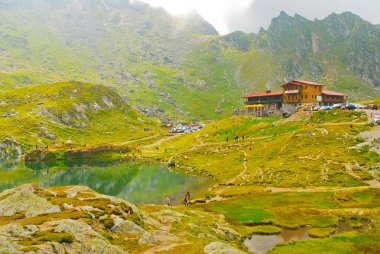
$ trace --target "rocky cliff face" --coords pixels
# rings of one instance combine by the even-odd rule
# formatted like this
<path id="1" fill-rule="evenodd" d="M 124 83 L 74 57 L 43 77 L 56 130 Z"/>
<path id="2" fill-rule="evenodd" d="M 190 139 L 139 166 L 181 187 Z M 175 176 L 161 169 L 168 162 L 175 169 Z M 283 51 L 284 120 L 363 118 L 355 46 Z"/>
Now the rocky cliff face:
<path id="1" fill-rule="evenodd" d="M 0 194 L 0 252 L 5 253 L 144 253 L 164 252 L 173 253 L 199 253 L 230 253 L 243 254 L 244 252 L 230 244 L 237 246 L 240 236 L 223 219 L 207 213 L 188 209 L 184 210 L 179 207 L 146 206 L 141 209 L 124 200 L 99 194 L 86 187 L 77 186 L 67 187 L 55 187 L 46 189 L 33 185 L 24 185 L 13 189 L 7 190 Z"/>
<path id="2" fill-rule="evenodd" d="M 260 33 L 253 35 L 254 47 L 265 54 L 266 51 L 271 55 L 274 64 L 277 64 L 283 76 L 288 80 L 299 78 L 310 79 L 327 83 L 334 85 L 340 90 L 351 89 L 359 90 L 361 85 L 363 90 L 369 89 L 378 94 L 380 76 L 379 61 L 380 31 L 378 27 L 363 20 L 359 17 L 351 13 L 333 14 L 322 20 L 310 21 L 298 15 L 292 17 L 283 12 L 276 18 L 274 18 L 268 30 L 261 30 Z M 344 79 L 346 83 L 350 82 L 353 84 L 342 85 Z"/>

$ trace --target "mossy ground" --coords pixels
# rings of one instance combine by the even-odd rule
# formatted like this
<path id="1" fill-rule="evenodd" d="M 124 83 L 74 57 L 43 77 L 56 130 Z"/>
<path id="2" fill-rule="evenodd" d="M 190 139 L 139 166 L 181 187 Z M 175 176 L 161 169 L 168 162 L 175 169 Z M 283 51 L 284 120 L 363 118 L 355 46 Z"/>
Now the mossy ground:
<path id="1" fill-rule="evenodd" d="M 349 225 L 359 221 L 379 218 L 379 201 L 380 193 L 378 189 L 369 188 L 366 182 L 370 176 L 369 169 L 376 166 L 380 161 L 379 155 L 366 149 L 348 149 L 363 141 L 359 137 L 359 133 L 370 130 L 371 126 L 367 123 L 368 119 L 365 113 L 360 111 L 349 111 L 334 110 L 314 113 L 308 118 L 300 120 L 284 120 L 276 118 L 264 118 L 234 117 L 207 125 L 202 131 L 177 137 L 161 143 L 157 152 L 151 147 L 142 147 L 145 156 L 158 158 L 163 161 L 175 162 L 174 169 L 194 174 L 207 175 L 215 179 L 217 184 L 204 195 L 210 198 L 218 196 L 225 200 L 196 205 L 198 208 L 224 215 L 229 222 L 235 225 L 241 234 L 246 235 L 257 227 L 270 227 L 275 226 L 281 229 L 294 229 L 306 226 L 312 226 L 311 233 L 319 237 L 325 237 L 332 233 L 340 221 L 346 221 Z M 330 254 L 356 249 L 354 242 L 357 234 L 372 235 L 375 231 L 372 229 L 367 232 L 359 233 L 355 231 L 352 238 L 348 238 L 344 241 L 322 239 L 323 244 L 317 248 L 315 253 L 323 253 L 322 249 L 327 248 Z M 297 243 L 278 247 L 291 253 L 292 249 L 301 253 L 309 248 L 308 244 L 301 245 Z M 233 140 L 235 136 L 239 137 L 238 141 Z M 312 246 L 314 240 L 308 240 Z"/>

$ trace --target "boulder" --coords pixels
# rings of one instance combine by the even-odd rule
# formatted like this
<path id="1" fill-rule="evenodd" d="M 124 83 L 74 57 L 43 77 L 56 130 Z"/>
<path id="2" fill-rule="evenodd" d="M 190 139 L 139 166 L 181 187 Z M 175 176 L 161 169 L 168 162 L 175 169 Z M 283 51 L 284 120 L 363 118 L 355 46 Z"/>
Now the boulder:
<path id="1" fill-rule="evenodd" d="M 119 223 L 114 225 L 114 227 L 112 227 L 111 231 L 114 232 L 125 234 L 135 234 L 139 235 L 140 234 L 144 234 L 146 231 L 135 223 L 131 221 L 127 220 L 123 220 L 123 221 Z"/>
<path id="2" fill-rule="evenodd" d="M 227 244 L 220 242 L 213 242 L 204 247 L 204 253 L 209 254 L 246 254 L 246 253 L 242 251 Z"/>
<path id="3" fill-rule="evenodd" d="M 24 185 L 12 190 L 11 190 L 6 194 L 5 198 L 0 201 L 0 216 L 12 216 L 16 213 L 22 211 L 26 211 L 25 216 L 27 218 L 36 216 L 42 214 L 61 212 L 59 206 L 54 205 L 45 199 L 34 194 L 35 188 L 31 185 Z M 3 195 L 4 198 L 4 192 Z"/>
<path id="4" fill-rule="evenodd" d="M 18 249 L 21 247 L 21 246 L 16 243 L 12 242 L 12 240 L 7 237 L 0 235 L 0 253 L 13 253 Z"/>
<path id="5" fill-rule="evenodd" d="M 77 220 L 67 219 L 62 219 L 64 220 L 53 221 L 44 223 L 44 226 L 49 226 L 54 228 L 54 232 L 64 232 L 72 234 L 74 234 L 85 231 L 90 231 L 93 229 L 89 225 L 81 221 Z"/>
<path id="6" fill-rule="evenodd" d="M 153 235 L 155 240 L 158 242 L 177 242 L 181 241 L 178 237 L 165 231 L 159 230 L 152 230 L 148 232 Z"/>
<path id="7" fill-rule="evenodd" d="M 152 244 L 156 243 L 156 239 L 155 238 L 151 233 L 147 232 L 145 232 L 139 239 L 138 243 L 139 245 Z"/>
<path id="8" fill-rule="evenodd" d="M 1 226 L 0 229 L 0 235 L 7 237 L 27 237 L 34 233 L 38 231 L 38 227 L 34 225 L 29 225 L 24 227 L 20 224 L 6 224 L 8 225 Z"/>

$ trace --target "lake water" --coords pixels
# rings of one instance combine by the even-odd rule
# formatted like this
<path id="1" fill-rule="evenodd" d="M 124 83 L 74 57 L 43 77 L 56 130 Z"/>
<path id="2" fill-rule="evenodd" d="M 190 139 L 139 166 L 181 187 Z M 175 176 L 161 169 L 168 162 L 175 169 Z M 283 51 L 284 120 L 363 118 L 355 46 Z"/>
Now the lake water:
<path id="1" fill-rule="evenodd" d="M 190 191 L 193 197 L 197 195 L 202 196 L 210 185 L 209 179 L 189 175 L 170 171 L 169 169 L 159 164 L 123 162 L 71 162 L 61 162 L 57 164 L 26 164 L 19 160 L 4 160 L 0 162 L 0 191 L 27 183 L 34 183 L 44 187 L 52 186 L 81 185 L 87 186 L 100 193 L 122 198 L 136 204 L 163 204 L 165 195 L 170 197 L 172 204 L 179 204 L 182 200 L 186 192 Z"/>

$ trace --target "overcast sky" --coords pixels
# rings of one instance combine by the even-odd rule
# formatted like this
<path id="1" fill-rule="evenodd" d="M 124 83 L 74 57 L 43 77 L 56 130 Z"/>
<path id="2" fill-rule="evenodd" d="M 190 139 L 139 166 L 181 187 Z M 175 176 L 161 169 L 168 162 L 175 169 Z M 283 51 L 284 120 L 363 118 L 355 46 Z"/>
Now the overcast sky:
<path id="1" fill-rule="evenodd" d="M 320 19 L 325 17 L 334 12 L 339 13 L 346 11 L 350 11 L 375 24 L 380 24 L 380 0 L 140 0 L 148 3 L 153 6 L 160 6 L 164 8 L 169 12 L 176 15 L 183 14 L 192 10 L 196 10 L 200 14 L 217 29 L 220 34 L 226 34 L 238 30 L 246 32 L 257 32 L 261 26 L 267 29 L 272 18 L 279 15 L 280 11 L 284 11 L 291 15 L 297 13 L 309 19 L 319 18 Z"/>

